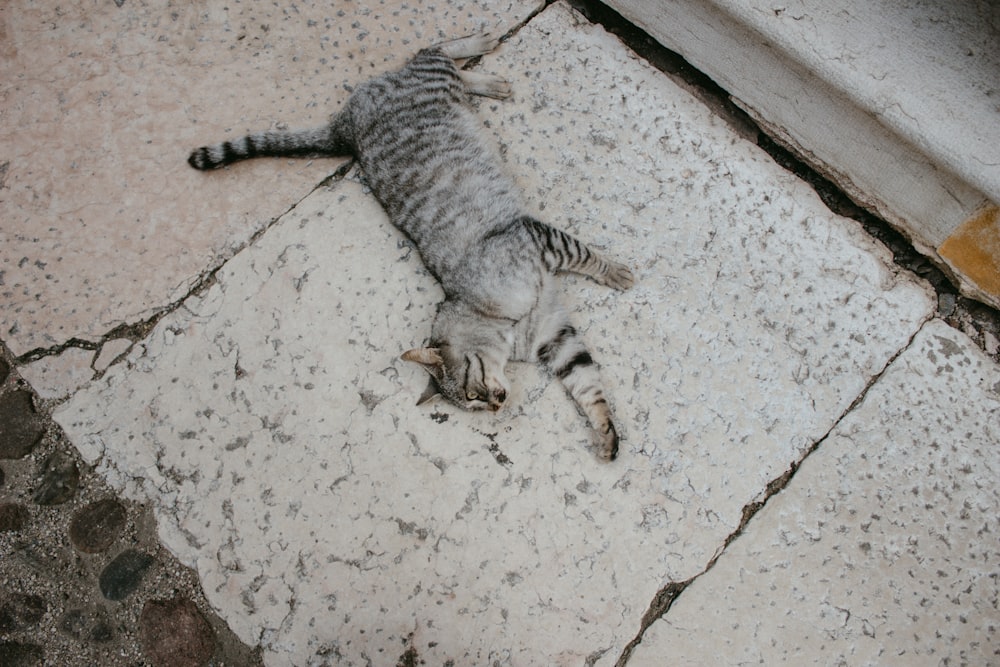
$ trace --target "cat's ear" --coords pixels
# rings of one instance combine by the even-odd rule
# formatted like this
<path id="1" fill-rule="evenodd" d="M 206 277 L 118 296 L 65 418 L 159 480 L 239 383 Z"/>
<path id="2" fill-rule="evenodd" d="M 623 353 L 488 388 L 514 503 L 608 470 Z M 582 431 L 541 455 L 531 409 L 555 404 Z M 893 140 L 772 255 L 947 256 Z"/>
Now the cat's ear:
<path id="1" fill-rule="evenodd" d="M 421 395 L 417 402 L 418 407 L 441 393 L 437 382 L 444 376 L 444 362 L 439 348 L 416 348 L 404 352 L 401 356 L 402 360 L 418 363 L 430 374 L 428 385 Z"/>
<path id="2" fill-rule="evenodd" d="M 416 404 L 418 406 L 422 405 L 440 395 L 440 391 L 437 383 L 433 377 L 430 377 L 427 386 L 419 398 Z"/>
<path id="3" fill-rule="evenodd" d="M 403 360 L 417 363 L 423 366 L 426 371 L 434 378 L 439 380 L 443 377 L 444 369 L 444 361 L 440 354 L 440 348 L 415 348 L 405 352 L 400 356 Z"/>
<path id="4" fill-rule="evenodd" d="M 440 348 L 432 347 L 427 348 L 415 348 L 405 352 L 400 356 L 404 360 L 419 363 L 425 366 L 443 366 L 444 361 L 440 353 Z"/>

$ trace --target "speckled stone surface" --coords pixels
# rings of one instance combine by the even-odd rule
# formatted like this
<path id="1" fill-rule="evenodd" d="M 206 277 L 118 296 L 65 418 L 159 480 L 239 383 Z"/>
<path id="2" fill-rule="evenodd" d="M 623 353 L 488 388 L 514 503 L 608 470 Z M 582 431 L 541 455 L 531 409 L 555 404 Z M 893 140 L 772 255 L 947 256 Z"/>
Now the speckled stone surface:
<path id="1" fill-rule="evenodd" d="M 64 350 L 58 355 L 44 357 L 21 367 L 21 374 L 42 399 L 63 399 L 77 390 L 94 377 L 95 351 L 71 347 Z"/>
<path id="2" fill-rule="evenodd" d="M 1000 370 L 962 335 L 937 320 L 927 323 L 912 344 L 876 382 L 863 401 L 808 458 L 787 487 L 756 517 L 711 570 L 686 589 L 664 619 L 650 626 L 628 666 L 662 665 L 665 654 L 673 665 L 707 664 L 1000 665 L 998 594 L 1000 510 Z"/>
<path id="3" fill-rule="evenodd" d="M 247 163 L 207 181 L 184 162 L 191 147 L 279 124 L 321 124 L 350 87 L 423 45 L 487 28 L 503 33 L 528 17 L 538 2 L 337 2 L 253 3 L 222 0 L 168 5 L 137 2 L 59 3 L 12 0 L 0 6 L 0 144 L 5 148 L 0 158 L 0 336 L 17 357 L 36 348 L 54 348 L 74 338 L 95 342 L 120 325 L 141 322 L 184 297 L 202 277 L 236 252 L 271 221 L 288 210 L 340 164 L 331 160 L 273 165 Z"/>
<path id="4" fill-rule="evenodd" d="M 889 256 L 853 222 L 831 215 L 810 189 L 735 135 L 694 99 L 630 54 L 617 40 L 556 3 L 478 66 L 512 80 L 513 100 L 481 102 L 479 112 L 536 213 L 632 264 L 640 283 L 624 295 L 572 277 L 565 280 L 566 297 L 601 369 L 625 436 L 620 461 L 602 465 L 592 452 L 586 425 L 561 388 L 526 365 L 515 369 L 509 407 L 497 415 L 463 413 L 446 405 L 414 406 L 425 379 L 397 356 L 424 341 L 440 291 L 354 175 L 317 189 L 220 270 L 213 285 L 188 299 L 104 375 L 61 406 L 55 415 L 84 455 L 118 490 L 154 505 L 164 544 L 198 571 L 210 601 L 244 642 L 261 645 L 268 665 L 393 663 L 408 646 L 431 664 L 614 664 L 661 585 L 698 574 L 738 526 L 745 506 L 828 431 L 934 311 L 927 289 L 892 267 Z M 283 163 L 262 161 L 220 177 L 262 187 L 255 173 L 288 169 Z M 190 187 L 214 191 L 216 174 L 201 174 Z"/>

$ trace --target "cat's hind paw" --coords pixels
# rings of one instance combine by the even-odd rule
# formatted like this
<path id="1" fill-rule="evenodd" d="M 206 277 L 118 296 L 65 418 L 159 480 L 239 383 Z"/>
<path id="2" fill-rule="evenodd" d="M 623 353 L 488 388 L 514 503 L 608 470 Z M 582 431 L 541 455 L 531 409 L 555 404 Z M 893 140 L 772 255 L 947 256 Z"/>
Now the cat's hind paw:
<path id="1" fill-rule="evenodd" d="M 477 95 L 498 99 L 505 99 L 511 96 L 512 90 L 511 84 L 500 76 L 472 71 L 466 70 L 460 70 L 459 74 L 468 92 Z"/>
<path id="2" fill-rule="evenodd" d="M 445 54 L 456 60 L 474 57 L 490 53 L 500 45 L 500 35 L 485 32 L 448 41 L 437 45 Z"/>

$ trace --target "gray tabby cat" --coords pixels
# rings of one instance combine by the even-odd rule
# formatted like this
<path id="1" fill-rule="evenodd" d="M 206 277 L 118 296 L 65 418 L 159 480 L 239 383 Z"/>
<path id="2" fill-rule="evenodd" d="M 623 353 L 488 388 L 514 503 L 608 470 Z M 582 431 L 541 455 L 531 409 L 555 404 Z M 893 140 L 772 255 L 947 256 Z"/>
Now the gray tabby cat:
<path id="1" fill-rule="evenodd" d="M 194 169 L 211 169 L 257 156 L 356 156 L 370 188 L 396 226 L 413 241 L 429 271 L 439 280 L 446 295 L 438 310 L 428 347 L 406 351 L 401 358 L 421 364 L 431 379 L 418 404 L 440 394 L 461 408 L 499 410 L 510 392 L 504 368 L 509 360 L 539 362 L 559 378 L 589 419 L 600 438 L 599 456 L 609 461 L 617 456 L 619 440 L 594 362 L 558 300 L 552 276 L 557 271 L 577 272 L 616 289 L 626 289 L 634 283 L 629 268 L 607 259 L 577 239 L 527 215 L 511 179 L 500 170 L 496 156 L 481 138 L 480 124 L 465 103 L 466 92 L 501 99 L 510 95 L 510 84 L 498 77 L 459 69 L 453 60 L 488 54 L 499 42 L 485 34 L 456 40 L 419 52 L 405 67 L 358 86 L 341 109 L 323 127 L 298 131 L 268 131 L 194 150 L 188 161 Z"/>

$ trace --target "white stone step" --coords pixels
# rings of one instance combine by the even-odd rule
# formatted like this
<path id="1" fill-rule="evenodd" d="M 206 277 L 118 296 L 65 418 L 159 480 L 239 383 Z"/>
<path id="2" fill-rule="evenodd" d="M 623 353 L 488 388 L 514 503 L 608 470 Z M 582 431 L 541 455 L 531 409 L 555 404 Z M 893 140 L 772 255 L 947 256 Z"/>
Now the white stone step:
<path id="1" fill-rule="evenodd" d="M 611 0 L 607 3 L 714 79 L 772 135 L 906 234 L 917 247 L 948 269 L 967 293 L 1000 307 L 1000 19 L 1000 5 L 992 0 L 926 0 L 904 3 L 869 2 L 811 3 L 800 0 Z"/>

